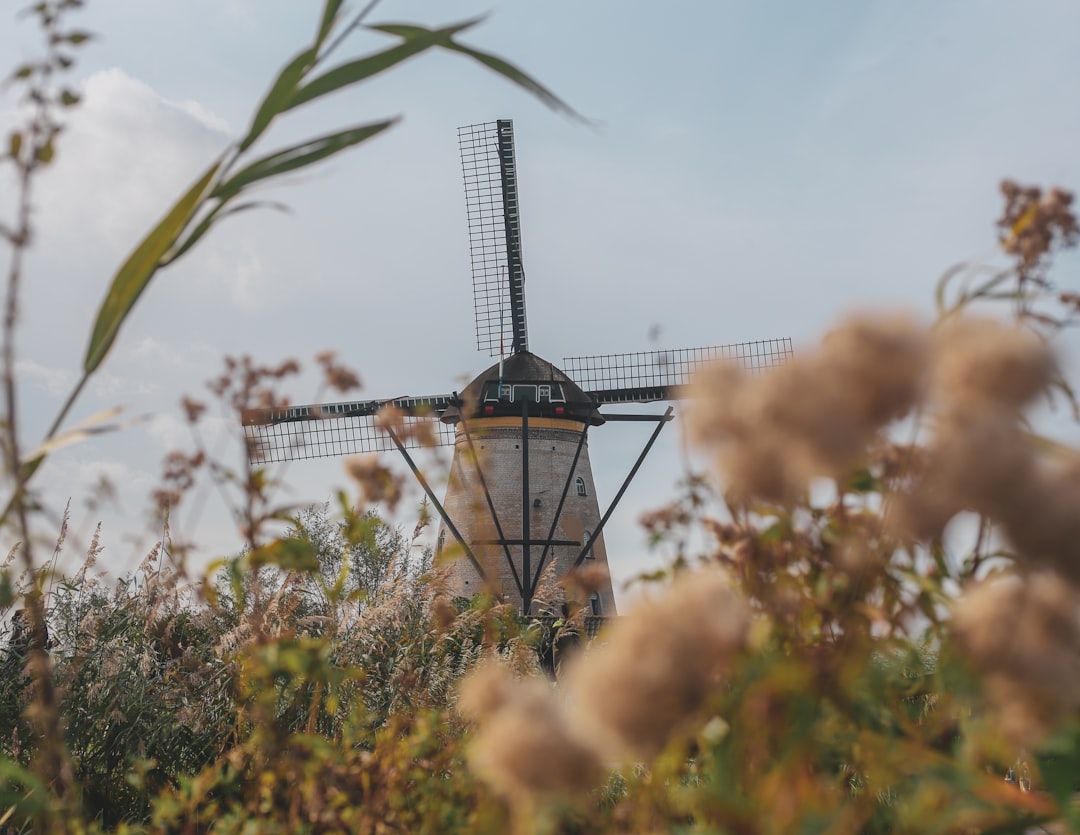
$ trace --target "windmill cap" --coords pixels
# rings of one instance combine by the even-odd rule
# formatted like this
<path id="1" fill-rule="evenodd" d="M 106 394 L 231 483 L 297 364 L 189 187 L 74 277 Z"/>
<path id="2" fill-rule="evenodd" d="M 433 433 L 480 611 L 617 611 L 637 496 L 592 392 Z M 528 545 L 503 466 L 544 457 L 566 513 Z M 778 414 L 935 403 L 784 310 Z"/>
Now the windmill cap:
<path id="1" fill-rule="evenodd" d="M 457 423 L 463 415 L 468 419 L 496 416 L 520 415 L 522 399 L 531 402 L 529 415 L 562 418 L 598 426 L 606 421 L 598 411 L 596 402 L 563 372 L 551 363 L 526 350 L 507 356 L 501 363 L 495 363 L 475 378 L 460 394 L 461 406 L 450 405 L 440 417 L 445 423 Z"/>

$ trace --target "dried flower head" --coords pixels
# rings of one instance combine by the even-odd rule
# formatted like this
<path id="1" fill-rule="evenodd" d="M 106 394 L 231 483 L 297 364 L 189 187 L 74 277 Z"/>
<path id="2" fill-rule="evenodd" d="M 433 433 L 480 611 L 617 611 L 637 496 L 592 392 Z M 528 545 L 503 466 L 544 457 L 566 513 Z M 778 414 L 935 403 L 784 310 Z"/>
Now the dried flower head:
<path id="1" fill-rule="evenodd" d="M 332 390 L 342 393 L 346 393 L 361 388 L 361 383 L 359 377 L 354 371 L 336 362 L 336 356 L 334 352 L 328 351 L 316 355 L 315 359 L 323 369 L 326 383 Z"/>
<path id="2" fill-rule="evenodd" d="M 1080 584 L 1080 515 L 1076 511 L 1080 504 L 1080 457 L 1071 456 L 1040 460 L 1031 468 L 1029 477 L 1015 484 L 1007 502 L 1003 502 L 996 515 L 1006 536 L 1024 560 L 1037 566 L 1050 567 L 1076 584 Z"/>
<path id="3" fill-rule="evenodd" d="M 345 461 L 346 473 L 355 480 L 359 486 L 362 497 L 366 502 L 385 502 L 391 512 L 395 509 L 403 494 L 404 479 L 382 464 L 377 454 L 348 457 Z"/>
<path id="4" fill-rule="evenodd" d="M 1022 424 L 1022 408 L 1048 387 L 1058 372 L 1055 360 L 1045 341 L 1028 331 L 985 319 L 959 318 L 946 323 L 934 337 L 932 367 L 932 440 L 912 469 L 917 475 L 897 501 L 890 522 L 897 532 L 923 539 L 939 536 L 951 517 L 963 510 L 973 510 L 1001 523 L 1009 538 L 1023 551 L 1030 549 L 1034 523 L 1051 515 L 1056 504 L 1054 493 L 1059 487 L 1040 464 L 1043 455 Z M 1036 534 L 1041 552 L 1052 539 L 1061 545 L 1062 518 L 1057 524 Z"/>
<path id="5" fill-rule="evenodd" d="M 613 625 L 607 634 L 607 643 L 588 655 L 567 674 L 576 721 L 608 757 L 622 758 L 632 754 L 648 758 L 662 749 L 673 733 L 696 714 L 746 640 L 750 617 L 749 605 L 733 591 L 728 576 L 717 570 L 682 574 L 662 596 L 643 604 Z"/>
<path id="6" fill-rule="evenodd" d="M 188 423 L 196 423 L 200 418 L 206 409 L 206 405 L 187 396 L 181 397 L 181 405 Z"/>
<path id="7" fill-rule="evenodd" d="M 560 582 L 567 591 L 567 596 L 583 600 L 591 593 L 608 587 L 611 581 L 607 568 L 601 565 L 589 565 L 578 568 L 567 575 Z"/>
<path id="8" fill-rule="evenodd" d="M 1080 228 L 1072 208 L 1073 194 L 1053 187 L 1046 194 L 1038 187 L 1023 187 L 1010 180 L 1001 182 L 1001 190 L 1005 200 L 1005 208 L 996 225 L 1002 230 L 1000 242 L 1005 252 L 1016 257 L 1021 281 L 1033 281 L 1040 284 L 1045 284 L 1044 271 L 1047 257 L 1056 246 L 1063 247 L 1074 245 L 1080 237 Z"/>
<path id="9" fill-rule="evenodd" d="M 440 632 L 446 630 L 454 623 L 458 616 L 458 612 L 450 600 L 444 595 L 438 595 L 432 600 L 431 609 L 432 620 L 435 626 Z"/>
<path id="10" fill-rule="evenodd" d="M 937 398 L 947 401 L 949 409 L 968 408 L 983 408 L 989 405 L 1022 408 L 1050 386 L 1056 374 L 1056 362 L 1047 342 L 1031 331 L 983 318 L 964 317 L 947 320 L 936 333 L 934 338 L 933 385 Z"/>
<path id="11" fill-rule="evenodd" d="M 515 679 L 509 670 L 492 661 L 477 667 L 461 684 L 458 711 L 480 725 L 468 751 L 468 761 L 477 774 L 518 808 L 528 808 L 536 799 L 559 794 L 580 794 L 595 785 L 601 773 L 598 757 L 567 721 L 549 684 L 539 679 Z"/>
<path id="12" fill-rule="evenodd" d="M 695 441 L 718 450 L 719 468 L 736 494 L 787 503 L 797 500 L 814 476 L 843 477 L 882 427 L 909 412 L 917 400 L 924 382 L 928 341 L 926 333 L 911 317 L 891 315 L 854 317 L 830 334 L 820 348 L 756 378 L 730 366 L 713 367 L 698 375 L 688 423 Z"/>
<path id="13" fill-rule="evenodd" d="M 954 606 L 953 626 L 956 643 L 982 676 L 988 699 L 998 715 L 1005 733 L 1018 745 L 1033 748 L 1048 731 L 1080 706 L 1080 594 L 1057 575 L 1047 572 L 1024 578 L 1015 577 L 983 582 L 966 591 Z"/>

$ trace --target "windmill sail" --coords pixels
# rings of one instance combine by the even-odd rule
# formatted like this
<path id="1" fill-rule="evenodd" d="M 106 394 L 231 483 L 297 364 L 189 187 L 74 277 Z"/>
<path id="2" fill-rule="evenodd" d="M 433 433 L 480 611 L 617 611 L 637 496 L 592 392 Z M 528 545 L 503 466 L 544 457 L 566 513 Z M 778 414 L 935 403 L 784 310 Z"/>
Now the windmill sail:
<path id="1" fill-rule="evenodd" d="M 512 120 L 500 120 L 458 128 L 458 134 L 466 198 L 478 350 L 485 351 L 491 356 L 528 351 L 528 346 L 521 244 L 521 231 Z"/>
<path id="2" fill-rule="evenodd" d="M 751 373 L 757 373 L 782 364 L 792 357 L 792 347 L 790 337 L 709 347 L 565 358 L 562 365 L 562 370 L 598 403 L 642 403 L 675 399 L 682 396 L 693 374 L 705 365 L 718 361 L 733 362 Z"/>
<path id="3" fill-rule="evenodd" d="M 243 421 L 249 459 L 254 463 L 269 463 L 393 450 L 397 448 L 393 438 L 378 424 L 377 415 L 384 407 L 392 407 L 401 413 L 401 421 L 395 430 L 405 448 L 453 444 L 453 428 L 437 420 L 454 399 L 449 394 L 429 397 L 407 397 L 395 399 L 305 405 L 276 410 L 252 409 L 244 410 Z"/>

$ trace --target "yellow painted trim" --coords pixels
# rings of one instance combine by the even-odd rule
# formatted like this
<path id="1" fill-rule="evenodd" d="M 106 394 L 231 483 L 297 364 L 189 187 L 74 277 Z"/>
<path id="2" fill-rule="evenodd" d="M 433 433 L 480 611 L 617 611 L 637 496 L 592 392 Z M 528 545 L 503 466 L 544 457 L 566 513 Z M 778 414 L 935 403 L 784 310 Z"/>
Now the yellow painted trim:
<path id="1" fill-rule="evenodd" d="M 529 428 L 546 428 L 580 432 L 584 426 L 583 422 L 567 419 L 558 419 L 538 417 L 530 417 L 528 422 Z M 509 427 L 521 429 L 522 419 L 518 417 L 492 417 L 490 418 L 475 418 L 468 421 L 469 430 L 497 427 Z M 462 435 L 464 431 L 462 426 L 459 422 L 456 429 L 457 434 Z"/>

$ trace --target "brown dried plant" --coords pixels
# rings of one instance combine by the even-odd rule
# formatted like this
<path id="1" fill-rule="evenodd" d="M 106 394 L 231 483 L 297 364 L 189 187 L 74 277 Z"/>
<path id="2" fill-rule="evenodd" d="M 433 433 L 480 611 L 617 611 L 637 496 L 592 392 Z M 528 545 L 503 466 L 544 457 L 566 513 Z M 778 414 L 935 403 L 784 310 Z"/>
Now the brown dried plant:
<path id="1" fill-rule="evenodd" d="M 1046 272 L 1051 255 L 1055 249 L 1075 245 L 1080 238 L 1080 227 L 1072 209 L 1073 193 L 1055 187 L 1045 191 L 1035 186 L 1022 186 L 1012 180 L 1002 180 L 1000 188 L 1005 200 L 1004 210 L 997 223 L 1001 233 L 999 240 L 1004 251 L 1016 258 L 1018 274 L 1022 290 L 1029 283 L 1041 288 L 1049 287 Z"/>
<path id="2" fill-rule="evenodd" d="M 565 681 L 575 722 L 607 759 L 616 761 L 632 757 L 648 760 L 655 756 L 679 730 L 695 719 L 714 691 L 723 685 L 724 677 L 747 641 L 751 612 L 726 574 L 715 569 L 681 574 L 670 587 L 654 599 L 642 603 L 609 629 L 601 646 L 579 658 Z"/>
<path id="3" fill-rule="evenodd" d="M 472 768 L 498 792 L 514 804 L 521 815 L 531 814 L 537 801 L 554 796 L 580 794 L 595 786 L 602 774 L 597 754 L 582 733 L 569 722 L 550 684 L 539 678 L 516 679 L 503 665 L 490 662 L 478 666 L 462 684 L 457 706 L 462 715 L 479 724 L 469 749 L 469 761 Z"/>
<path id="4" fill-rule="evenodd" d="M 1080 592 L 1053 573 L 1038 572 L 1026 577 L 997 577 L 968 588 L 953 608 L 953 630 L 958 646 L 982 676 L 994 713 L 994 719 L 1017 745 L 1026 750 L 1033 750 L 1053 731 L 1080 711 Z"/>
<path id="5" fill-rule="evenodd" d="M 911 412 L 923 387 L 928 346 L 927 333 L 912 317 L 887 314 L 852 318 L 830 333 L 817 350 L 802 354 L 770 374 L 754 378 L 730 365 L 716 365 L 698 377 L 688 420 L 689 433 L 696 442 L 717 452 L 717 465 L 734 494 L 745 500 L 755 496 L 791 506 L 806 494 L 808 482 L 815 476 L 844 478 L 882 427 Z"/>

